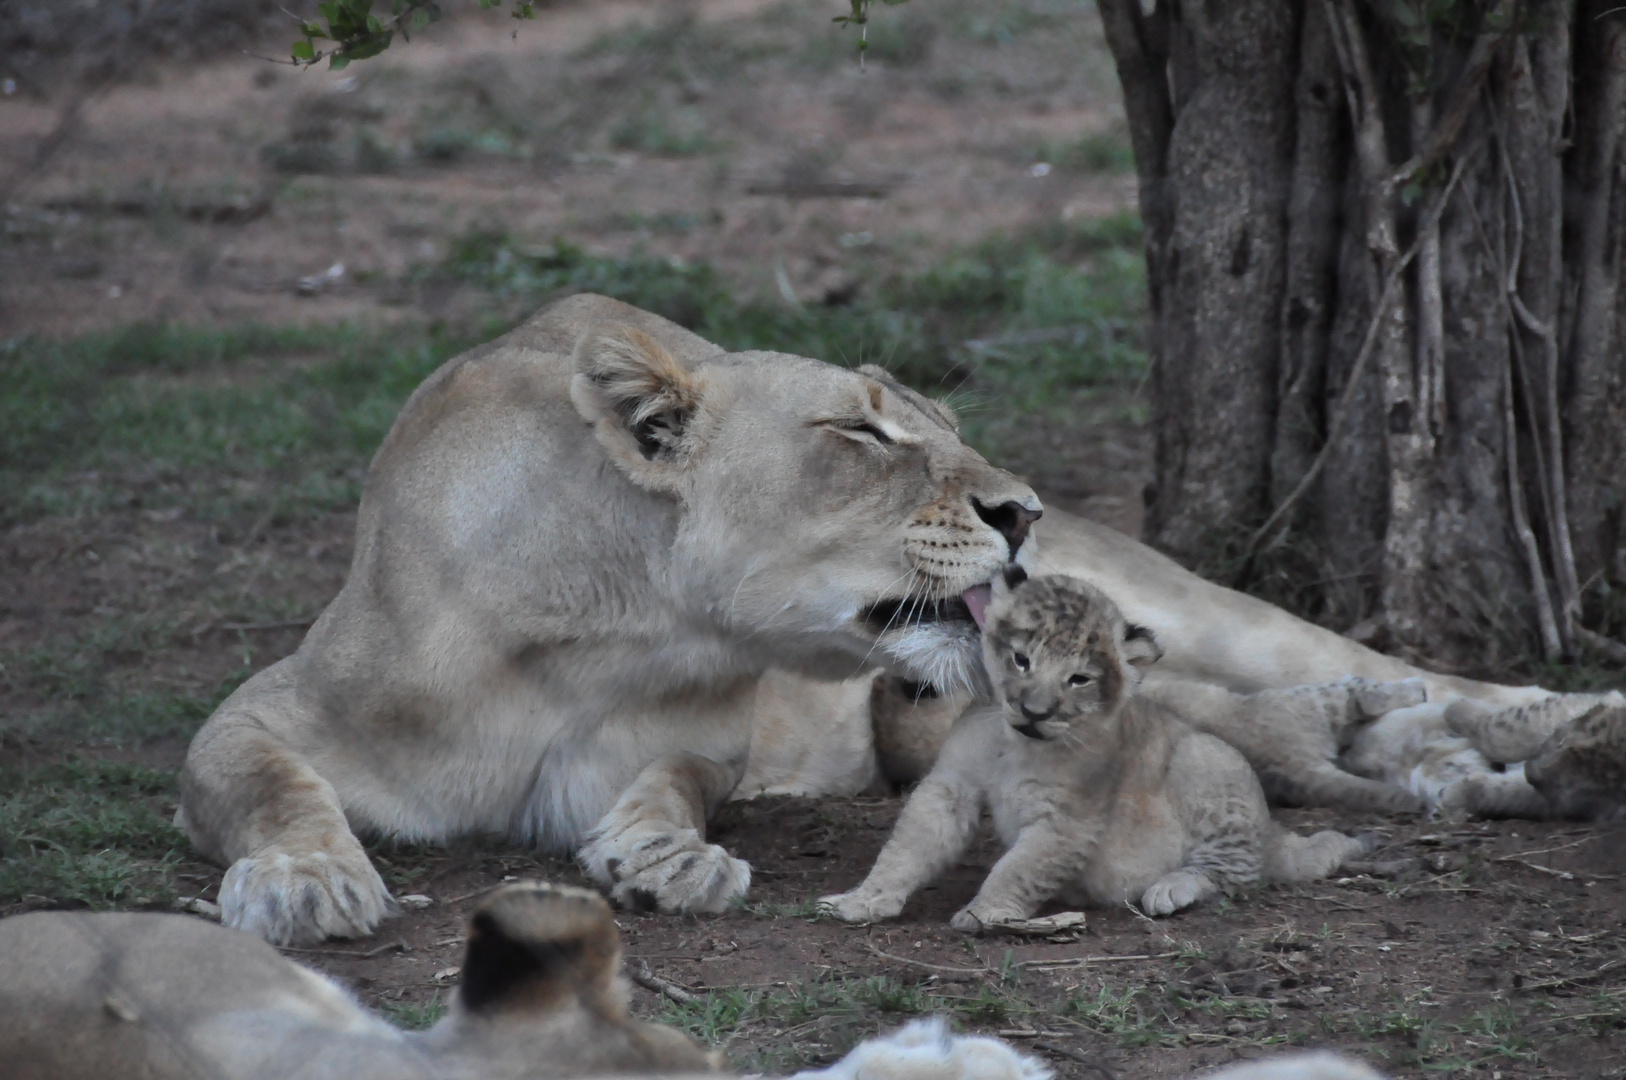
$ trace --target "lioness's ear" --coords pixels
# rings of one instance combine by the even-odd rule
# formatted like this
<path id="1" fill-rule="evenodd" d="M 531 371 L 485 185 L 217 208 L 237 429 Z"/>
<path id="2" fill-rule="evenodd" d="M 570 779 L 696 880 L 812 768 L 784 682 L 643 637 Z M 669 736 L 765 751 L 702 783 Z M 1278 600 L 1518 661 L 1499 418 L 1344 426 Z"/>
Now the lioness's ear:
<path id="1" fill-rule="evenodd" d="M 595 434 L 617 465 L 642 487 L 675 494 L 677 479 L 694 447 L 690 425 L 700 399 L 697 380 L 648 334 L 630 327 L 591 330 L 578 344 L 574 359 L 576 371 L 571 384 L 571 398 L 579 414 L 595 427 Z"/>
<path id="2" fill-rule="evenodd" d="M 1151 665 L 1163 656 L 1164 651 L 1153 632 L 1147 627 L 1131 624 L 1127 628 L 1122 653 L 1123 659 L 1134 667 L 1141 668 Z"/>
<path id="3" fill-rule="evenodd" d="M 505 887 L 480 906 L 471 918 L 458 998 L 464 1009 L 477 1013 L 514 1008 L 543 1010 L 567 995 L 580 995 L 613 1012 L 620 1007 L 613 988 L 620 963 L 620 941 L 609 905 L 598 893 L 578 888 L 532 883 Z"/>

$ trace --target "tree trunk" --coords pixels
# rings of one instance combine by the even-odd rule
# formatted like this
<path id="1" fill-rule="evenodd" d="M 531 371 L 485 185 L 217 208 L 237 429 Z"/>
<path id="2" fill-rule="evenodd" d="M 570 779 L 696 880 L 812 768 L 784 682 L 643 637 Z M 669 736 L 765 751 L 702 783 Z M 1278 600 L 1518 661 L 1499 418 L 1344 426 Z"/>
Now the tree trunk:
<path id="1" fill-rule="evenodd" d="M 1157 464 L 1148 496 L 1147 539 L 1176 558 L 1367 639 L 1444 667 L 1485 673 L 1537 657 L 1556 660 L 1598 640 L 1586 627 L 1596 596 L 1626 585 L 1621 522 L 1626 473 L 1626 15 L 1604 0 L 1227 0 L 1098 0 L 1133 132 L 1146 232 Z"/>

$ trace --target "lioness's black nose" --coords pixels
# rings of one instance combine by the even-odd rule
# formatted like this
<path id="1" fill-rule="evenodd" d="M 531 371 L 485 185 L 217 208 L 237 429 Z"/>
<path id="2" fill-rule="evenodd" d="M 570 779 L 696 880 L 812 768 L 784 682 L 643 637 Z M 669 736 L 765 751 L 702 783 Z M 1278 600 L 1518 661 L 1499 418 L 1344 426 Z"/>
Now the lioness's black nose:
<path id="1" fill-rule="evenodd" d="M 1042 510 L 1031 510 L 1014 500 L 1005 502 L 996 507 L 989 507 L 974 498 L 973 504 L 979 518 L 1005 536 L 1009 549 L 1009 558 L 1014 560 L 1033 523 L 1042 516 Z"/>

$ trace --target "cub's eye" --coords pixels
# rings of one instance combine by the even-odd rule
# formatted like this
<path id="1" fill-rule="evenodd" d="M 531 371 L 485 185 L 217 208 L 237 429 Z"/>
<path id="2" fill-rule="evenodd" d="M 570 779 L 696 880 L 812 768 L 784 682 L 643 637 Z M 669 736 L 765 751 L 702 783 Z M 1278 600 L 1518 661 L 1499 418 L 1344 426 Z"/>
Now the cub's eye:
<path id="1" fill-rule="evenodd" d="M 1030 658 L 1020 652 L 1013 652 L 1011 659 L 1014 665 L 1019 671 L 1024 672 L 1030 671 L 1031 663 Z"/>
<path id="2" fill-rule="evenodd" d="M 1081 687 L 1089 684 L 1093 681 L 1092 677 L 1086 674 L 1079 673 L 1068 677 L 1067 684 L 1074 687 Z"/>

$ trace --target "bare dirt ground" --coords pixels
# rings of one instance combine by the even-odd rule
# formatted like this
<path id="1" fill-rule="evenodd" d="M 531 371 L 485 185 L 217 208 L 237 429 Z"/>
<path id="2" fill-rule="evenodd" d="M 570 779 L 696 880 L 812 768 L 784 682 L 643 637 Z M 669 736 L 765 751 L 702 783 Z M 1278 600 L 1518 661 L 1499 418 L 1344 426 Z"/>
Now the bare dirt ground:
<path id="1" fill-rule="evenodd" d="M 6 206 L 0 260 L 0 337 L 64 337 L 146 321 L 192 324 L 398 324 L 466 319 L 490 298 L 422 274 L 472 227 L 498 227 L 530 243 L 562 237 L 604 255 L 646 251 L 716 265 L 742 294 L 819 304 L 890 270 L 916 268 L 992 233 L 1131 210 L 1134 185 L 1112 158 L 1120 110 L 1091 9 L 1071 3 L 909 5 L 861 73 L 821 7 L 728 0 L 682 4 L 617 1 L 557 5 L 517 34 L 503 18 L 460 18 L 347 73 L 295 72 L 242 58 L 150 75 L 94 99 L 64 149 Z M 947 930 L 947 917 L 970 897 L 994 853 L 986 845 L 889 925 L 853 929 L 811 916 L 810 898 L 856 884 L 886 836 L 900 800 L 762 800 L 726 808 L 715 837 L 756 868 L 750 904 L 725 916 L 685 918 L 623 913 L 630 969 L 679 993 L 637 989 L 636 1006 L 724 1045 L 739 1067 L 779 1071 L 836 1057 L 862 1035 L 924 1012 L 950 1012 L 965 1030 L 1002 1033 L 1073 1078 L 1176 1076 L 1288 1045 L 1342 1047 L 1399 1076 L 1589 1077 L 1626 1076 L 1626 839 L 1619 831 L 1518 822 L 1460 824 L 1289 812 L 1294 824 L 1377 830 L 1388 842 L 1367 873 L 1307 886 L 1270 889 L 1154 923 L 1126 910 L 1091 913 L 1087 929 L 1065 941 L 972 939 Z M 158 497 L 185 479 L 128 473 L 114 505 L 15 522 L 0 532 L 0 760 L 10 778 L 64 762 L 138 763 L 157 777 L 129 799 L 167 817 L 193 713 L 124 741 L 99 728 L 65 748 L 48 728 L 81 704 L 118 715 L 159 694 L 196 704 L 287 653 L 345 578 L 353 512 L 201 514 Z M 491 840 L 444 849 L 376 848 L 391 887 L 431 902 L 388 923 L 375 939 L 288 954 L 329 972 L 404 1023 L 428 1021 L 456 983 L 464 918 L 483 893 L 510 876 L 580 881 L 574 866 Z M 1014 424 L 1004 450 L 1050 499 L 1135 533 L 1150 443 L 1126 402 L 1110 398 L 1070 426 Z M 215 896 L 221 871 L 159 844 L 164 883 L 116 893 L 120 906 Z M 20 160 L 56 124 L 56 103 L 0 97 L 0 160 Z M 24 893 L 0 912 L 86 901 L 66 886 Z"/>

